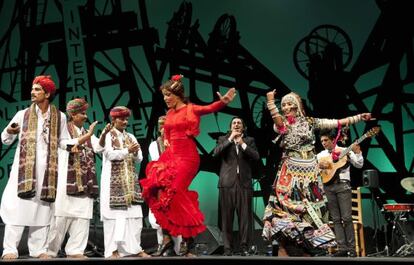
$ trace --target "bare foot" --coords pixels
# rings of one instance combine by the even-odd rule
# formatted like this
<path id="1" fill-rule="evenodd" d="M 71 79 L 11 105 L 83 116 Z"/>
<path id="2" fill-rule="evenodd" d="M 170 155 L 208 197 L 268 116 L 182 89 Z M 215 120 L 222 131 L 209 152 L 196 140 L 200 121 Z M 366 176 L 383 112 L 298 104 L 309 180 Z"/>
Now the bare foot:
<path id="1" fill-rule="evenodd" d="M 147 258 L 152 256 L 148 254 L 144 251 L 142 251 L 136 255 L 136 257 L 140 257 Z"/>
<path id="2" fill-rule="evenodd" d="M 119 251 L 114 251 L 110 257 L 107 258 L 111 259 L 115 259 L 120 258 L 120 256 L 118 252 Z"/>
<path id="3" fill-rule="evenodd" d="M 278 256 L 281 257 L 287 257 L 289 256 L 287 252 L 286 248 L 283 247 L 279 245 Z"/>
<path id="4" fill-rule="evenodd" d="M 196 257 L 198 256 L 190 252 L 187 253 L 183 256 L 188 257 Z"/>
<path id="5" fill-rule="evenodd" d="M 50 259 L 51 258 L 47 253 L 43 253 L 41 254 L 36 258 L 41 259 Z"/>
<path id="6" fill-rule="evenodd" d="M 8 253 L 10 254 L 6 254 L 3 256 L 2 257 L 3 260 L 13 260 L 17 259 L 17 255 L 16 255 L 12 253 Z"/>
<path id="7" fill-rule="evenodd" d="M 84 259 L 87 259 L 88 257 L 82 254 L 76 254 L 74 255 L 67 255 L 67 258 Z"/>

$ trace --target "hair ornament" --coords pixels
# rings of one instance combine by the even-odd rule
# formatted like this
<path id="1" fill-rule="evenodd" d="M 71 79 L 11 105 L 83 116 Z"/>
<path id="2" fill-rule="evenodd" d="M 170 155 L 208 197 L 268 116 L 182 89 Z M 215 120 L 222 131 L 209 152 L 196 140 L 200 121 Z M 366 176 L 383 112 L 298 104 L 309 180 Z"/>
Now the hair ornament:
<path id="1" fill-rule="evenodd" d="M 184 76 L 180 74 L 176 75 L 174 75 L 171 77 L 171 81 L 172 81 L 176 82 L 181 80 Z"/>

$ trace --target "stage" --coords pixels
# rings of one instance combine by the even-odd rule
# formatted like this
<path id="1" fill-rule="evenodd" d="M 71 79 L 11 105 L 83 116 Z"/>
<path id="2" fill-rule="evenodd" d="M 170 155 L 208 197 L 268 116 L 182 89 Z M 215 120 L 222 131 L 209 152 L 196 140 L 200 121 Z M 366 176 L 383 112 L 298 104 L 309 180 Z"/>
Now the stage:
<path id="1" fill-rule="evenodd" d="M 389 256 L 385 255 L 386 252 L 376 253 L 371 247 L 367 257 L 333 257 L 329 256 L 309 257 L 279 257 L 269 256 L 267 243 L 260 236 L 261 229 L 254 231 L 253 243 L 256 250 L 249 253 L 256 253 L 250 256 L 239 256 L 237 248 L 233 256 L 223 256 L 223 244 L 218 227 L 211 226 L 207 226 L 207 230 L 195 238 L 195 250 L 196 257 L 161 257 L 139 258 L 132 257 L 113 259 L 107 259 L 103 258 L 103 239 L 102 226 L 96 229 L 92 226 L 90 232 L 90 240 L 84 254 L 89 258 L 85 259 L 72 259 L 66 258 L 63 252 L 65 241 L 59 254 L 59 258 L 42 260 L 31 258 L 28 254 L 27 243 L 27 232 L 25 232 L 19 246 L 19 251 L 20 255 L 19 259 L 12 261 L 20 263 L 49 262 L 65 264 L 75 263 L 90 264 L 104 263 L 109 264 L 144 262 L 149 265 L 154 264 L 182 265 L 189 264 L 202 264 L 211 265 L 236 263 L 239 264 L 247 264 L 258 263 L 254 265 L 276 264 L 283 265 L 293 264 L 297 265 L 304 264 L 328 264 L 333 262 L 338 265 L 341 264 L 366 264 L 385 263 L 389 264 L 406 263 L 414 264 L 414 255 L 403 256 L 401 255 L 397 256 L 397 251 L 389 251 Z M 142 232 L 141 245 L 147 253 L 152 253 L 156 251 L 157 244 L 155 230 L 148 228 L 144 228 Z M 367 245 L 372 246 L 376 244 L 369 235 L 370 240 L 367 241 Z M 0 236 L 3 236 L 3 225 L 0 223 Z M 2 248 L 2 238 L 0 238 L 0 248 Z M 384 247 L 380 245 L 380 251 Z"/>
<path id="2" fill-rule="evenodd" d="M 284 265 L 298 265 L 302 264 L 317 265 L 322 265 L 335 263 L 336 265 L 343 264 L 399 264 L 401 263 L 414 264 L 414 257 L 372 257 L 350 258 L 322 257 L 271 257 L 258 255 L 245 257 L 239 256 L 202 255 L 202 256 L 188 258 L 180 257 L 162 257 L 140 258 L 131 258 L 109 259 L 99 258 L 77 259 L 58 258 L 54 259 L 42 260 L 21 257 L 21 258 L 12 262 L 25 263 L 41 263 L 68 264 L 72 263 L 93 264 L 100 264 L 104 263 L 108 265 L 121 263 L 125 264 L 132 263 L 136 264 L 140 262 L 150 265 L 166 264 L 170 265 L 201 264 L 211 265 L 224 264 L 233 264 L 235 263 L 241 265 L 246 264 L 275 265 L 273 264 Z"/>

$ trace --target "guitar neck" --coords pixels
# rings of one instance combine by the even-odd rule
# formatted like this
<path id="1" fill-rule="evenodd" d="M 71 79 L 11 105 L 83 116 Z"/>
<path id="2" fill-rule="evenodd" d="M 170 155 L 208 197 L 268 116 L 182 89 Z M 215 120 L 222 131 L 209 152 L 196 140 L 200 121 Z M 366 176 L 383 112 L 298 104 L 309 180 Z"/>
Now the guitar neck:
<path id="1" fill-rule="evenodd" d="M 367 134 L 365 134 L 362 136 L 349 146 L 341 152 L 340 157 L 339 155 L 339 159 L 341 159 L 349 153 L 352 149 L 352 148 L 355 144 L 359 144 L 360 143 L 367 138 Z"/>

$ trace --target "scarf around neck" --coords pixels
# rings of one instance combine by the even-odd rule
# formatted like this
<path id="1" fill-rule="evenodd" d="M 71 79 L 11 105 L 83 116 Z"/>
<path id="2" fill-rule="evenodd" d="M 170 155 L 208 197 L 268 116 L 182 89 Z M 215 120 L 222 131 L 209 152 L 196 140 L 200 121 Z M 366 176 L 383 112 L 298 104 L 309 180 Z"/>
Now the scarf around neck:
<path id="1" fill-rule="evenodd" d="M 86 143 L 81 148 L 80 152 L 76 153 L 69 153 L 68 167 L 67 176 L 67 185 L 66 187 L 67 195 L 78 197 L 83 196 L 87 196 L 91 198 L 96 198 L 98 195 L 98 186 L 95 167 L 95 157 L 92 146 L 91 139 L 88 139 Z M 80 135 L 73 122 L 68 122 L 68 130 L 71 137 L 73 139 L 77 138 L 85 134 L 86 132 L 82 127 Z"/>
<path id="2" fill-rule="evenodd" d="M 134 154 L 129 154 L 124 160 L 115 160 L 111 161 L 110 193 L 110 208 L 117 209 L 125 209 L 144 202 L 141 195 L 141 190 L 135 170 Z M 114 128 L 111 132 L 112 147 L 116 150 L 126 148 L 134 142 L 125 130 L 123 133 L 124 141 L 121 146 L 117 133 Z"/>
<path id="3" fill-rule="evenodd" d="M 37 181 L 36 170 L 36 151 L 38 143 L 37 142 L 37 133 L 38 117 L 36 111 L 36 104 L 32 104 L 24 113 L 22 132 L 20 142 L 19 167 L 18 178 L 18 197 L 25 199 L 33 198 L 36 194 L 36 185 Z M 56 197 L 57 176 L 58 174 L 57 168 L 58 162 L 58 143 L 60 132 L 60 113 L 54 105 L 50 105 L 50 111 L 49 118 L 46 118 L 44 127 L 42 132 L 43 138 L 48 147 L 47 164 L 46 170 L 44 174 L 40 199 L 47 202 L 54 202 Z"/>

